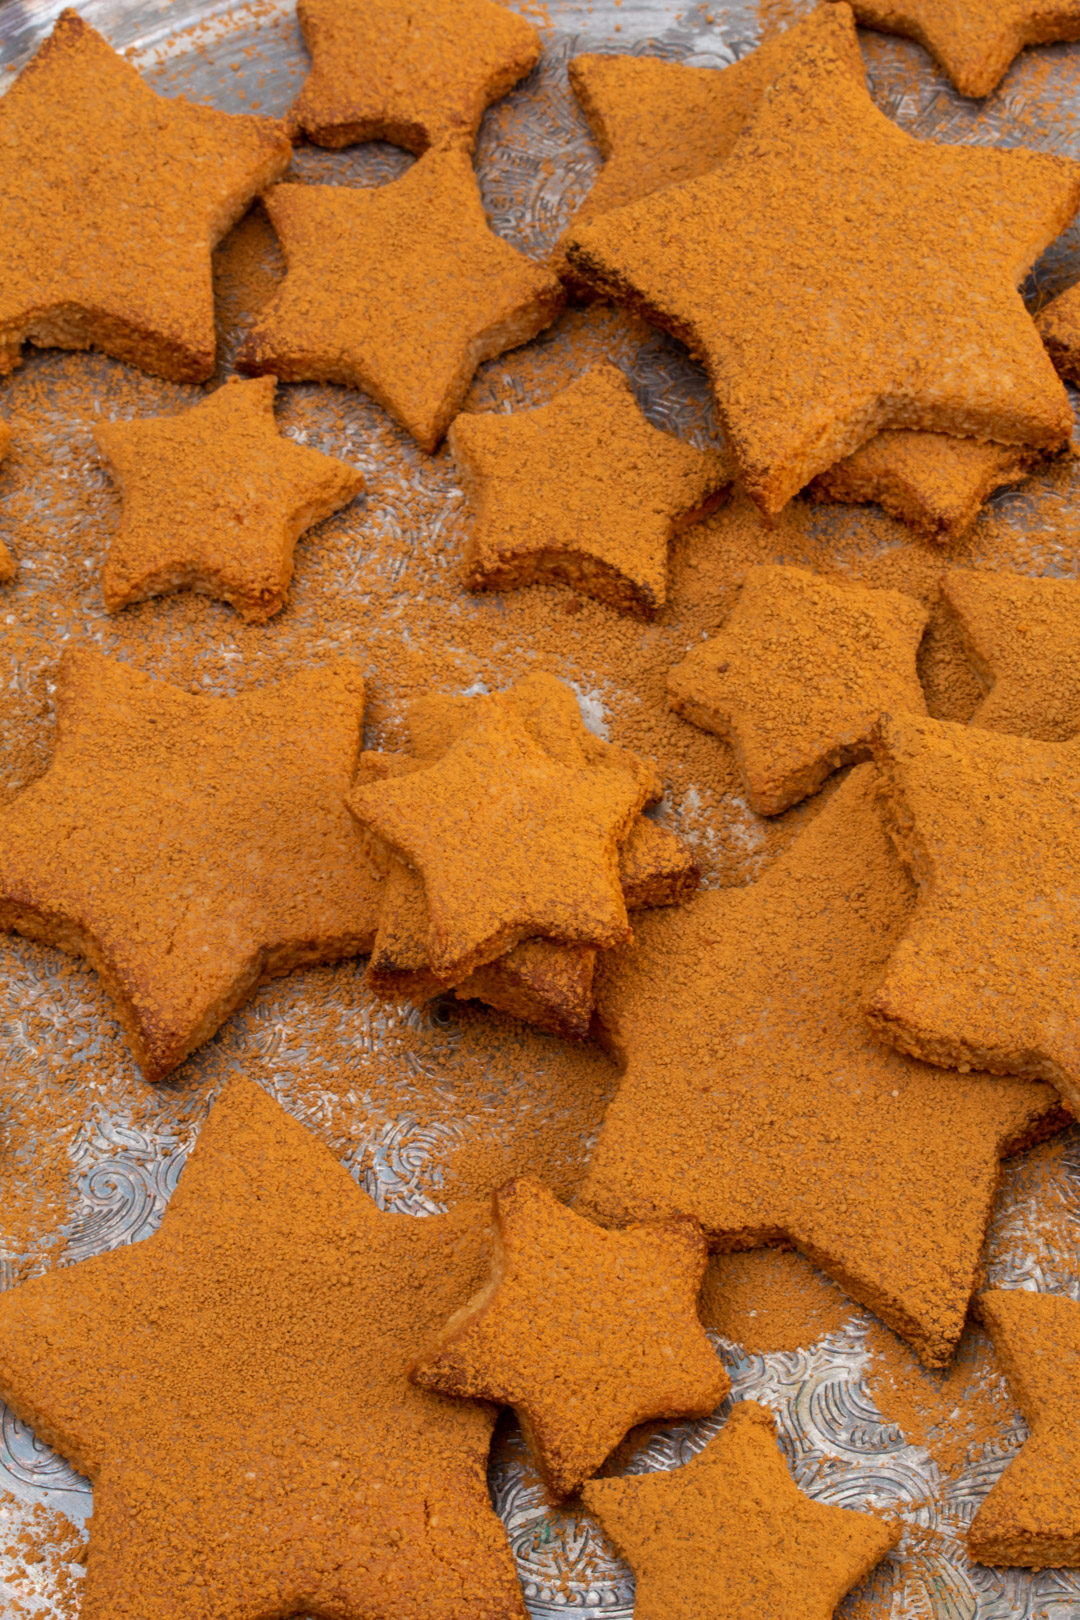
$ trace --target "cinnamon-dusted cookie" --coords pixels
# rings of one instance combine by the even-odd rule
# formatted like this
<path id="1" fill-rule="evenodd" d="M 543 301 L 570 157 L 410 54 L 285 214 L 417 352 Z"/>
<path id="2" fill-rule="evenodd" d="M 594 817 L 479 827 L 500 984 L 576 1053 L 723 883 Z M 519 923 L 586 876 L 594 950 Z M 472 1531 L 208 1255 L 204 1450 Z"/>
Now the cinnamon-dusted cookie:
<path id="1" fill-rule="evenodd" d="M 519 1177 L 493 1194 L 495 1237 L 492 1272 L 480 1291 L 450 1319 L 413 1365 L 409 1376 L 422 1387 L 453 1396 L 494 1401 L 514 1407 L 543 1478 L 557 1497 L 573 1495 L 634 1425 L 654 1418 L 709 1415 L 728 1392 L 731 1384 L 697 1317 L 696 1303 L 708 1256 L 698 1223 L 684 1216 L 618 1232 L 604 1231 L 563 1206 L 539 1182 Z"/>
<path id="2" fill-rule="evenodd" d="M 966 650 L 988 691 L 970 718 L 973 725 L 1048 741 L 1062 741 L 1080 733 L 1080 584 L 1075 580 L 956 568 L 943 574 L 942 595 L 958 621 Z"/>
<path id="3" fill-rule="evenodd" d="M 795 1620 L 830 1620 L 844 1595 L 898 1543 L 901 1526 L 871 1515 L 813 1501 L 796 1487 L 777 1442 L 774 1417 L 764 1406 L 741 1400 L 722 1430 L 689 1462 L 670 1470 L 588 1482 L 583 1498 L 636 1575 L 635 1620 Z"/>
<path id="4" fill-rule="evenodd" d="M 695 724 L 726 737 L 733 746 L 751 807 L 760 814 L 776 815 L 818 789 L 834 769 L 869 755 L 871 735 L 881 714 L 895 710 L 925 713 L 925 700 L 916 669 L 916 654 L 929 614 L 919 601 L 900 592 L 835 582 L 800 569 L 775 564 L 749 568 L 738 600 L 722 632 L 695 647 L 668 674 L 670 706 Z"/>
<path id="5" fill-rule="evenodd" d="M 1037 1568 L 1080 1566 L 1080 1303 L 1067 1296 L 1016 1290 L 994 1290 L 978 1297 L 977 1313 L 989 1331 L 1013 1395 L 1029 1426 L 1030 1436 L 981 1505 L 967 1533 L 970 1556 L 979 1563 Z"/>
<path id="6" fill-rule="evenodd" d="M 85 957 L 103 980 L 145 1078 L 160 1080 L 206 1040 L 263 979 L 311 962 L 333 960 L 371 949 L 380 882 L 344 806 L 360 743 L 364 690 L 358 666 L 346 660 L 306 671 L 277 686 L 226 699 L 191 694 L 83 648 L 66 653 L 60 669 L 56 748 L 48 771 L 0 811 L 0 926 Z"/>
<path id="7" fill-rule="evenodd" d="M 812 481 L 807 491 L 814 500 L 857 504 L 874 502 L 930 543 L 952 543 L 967 531 L 992 492 L 1020 481 L 1046 458 L 1041 451 L 1018 445 L 1009 446 L 943 434 L 898 430 L 882 432 Z"/>
<path id="8" fill-rule="evenodd" d="M 0 1393 L 37 1435 L 94 1482 L 93 1508 L 82 1620 L 273 1620 L 309 1611 L 350 1620 L 527 1620 L 504 1530 L 490 1507 L 485 1470 L 495 1414 L 490 1407 L 446 1401 L 410 1385 L 406 1366 L 482 1278 L 489 1257 L 482 1212 L 475 1203 L 427 1220 L 381 1212 L 323 1146 L 252 1082 L 234 1077 L 214 1106 L 156 1233 L 7 1291 L 0 1301 Z"/>
<path id="9" fill-rule="evenodd" d="M 354 498 L 363 489 L 363 477 L 350 465 L 300 444 L 279 433 L 274 416 L 275 379 L 269 377 L 246 381 L 232 379 L 193 409 L 175 416 L 98 423 L 93 433 L 120 486 L 123 502 L 119 527 L 110 544 L 103 573 L 103 593 L 110 612 L 152 596 L 187 588 L 228 601 L 249 622 L 264 622 L 284 606 L 292 573 L 294 545 L 302 532 Z"/>
<path id="10" fill-rule="evenodd" d="M 263 199 L 284 251 L 288 273 L 275 296 L 258 314 L 237 358 L 240 371 L 272 374 L 283 380 L 322 379 L 367 391 L 428 451 L 434 451 L 461 405 L 478 364 L 534 337 L 554 320 L 563 300 L 557 276 L 534 263 L 489 230 L 469 155 L 452 144 L 430 150 L 401 178 L 384 185 L 359 188 L 289 184 L 272 188 Z"/>
<path id="11" fill-rule="evenodd" d="M 689 1212 L 699 1220 L 714 1248 L 743 1248 L 788 1241 L 914 1345 L 929 1366 L 948 1362 L 961 1332 L 997 1184 L 999 1156 L 1060 1127 L 1066 1117 L 1050 1087 L 983 1076 L 957 1077 L 906 1058 L 874 1038 L 864 1022 L 863 1004 L 912 911 L 912 888 L 881 824 L 874 770 L 864 765 L 851 775 L 789 849 L 752 886 L 704 893 L 677 909 L 636 918 L 634 943 L 607 957 L 597 980 L 598 1021 L 606 1043 L 625 1064 L 624 1078 L 608 1111 L 576 1205 L 582 1213 L 616 1224 Z"/>
<path id="12" fill-rule="evenodd" d="M 802 486 L 885 428 L 920 428 L 1050 449 L 1065 444 L 1072 428 L 1069 404 L 1016 289 L 1018 279 L 1070 220 L 1080 200 L 1080 168 L 1063 159 L 1032 153 L 916 141 L 879 112 L 832 43 L 816 38 L 770 89 L 722 167 L 571 230 L 566 250 L 574 275 L 681 337 L 707 366 L 728 441 L 749 494 L 765 513 L 775 513 Z M 822 298 L 828 297 L 830 320 L 820 320 Z"/>
<path id="13" fill-rule="evenodd" d="M 176 381 L 201 381 L 211 375 L 216 357 L 210 251 L 263 188 L 284 174 L 293 152 L 285 127 L 275 120 L 230 114 L 153 92 L 134 69 L 72 10 L 65 10 L 42 46 L 0 102 L 0 373 L 18 365 L 23 342 L 72 349 L 96 348 Z"/>
<path id="14" fill-rule="evenodd" d="M 294 115 L 307 136 L 319 145 L 337 149 L 356 142 L 385 139 L 419 154 L 448 136 L 471 151 L 485 107 L 506 93 L 536 65 L 542 51 L 538 31 L 518 13 L 490 0 L 298 0 L 297 16 L 312 59 L 311 71 L 295 103 Z"/>
<path id="15" fill-rule="evenodd" d="M 915 716 L 899 716 L 883 723 L 875 741 L 889 831 L 919 886 L 919 904 L 867 1008 L 870 1023 L 883 1039 L 932 1063 L 1048 1079 L 1080 1115 L 1080 891 L 1075 878 L 1080 844 L 1080 743 L 1037 741 Z"/>
<path id="16" fill-rule="evenodd" d="M 1055 41 L 1080 39 L 1080 0 L 850 0 L 860 25 L 916 39 L 935 59 L 963 96 L 980 97 L 989 95 L 1001 81 L 1015 57 L 1026 47 Z"/>
<path id="17" fill-rule="evenodd" d="M 472 589 L 506 589 L 533 583 L 564 583 L 619 610 L 651 619 L 666 601 L 668 543 L 674 530 L 694 522 L 720 502 L 730 489 L 732 470 L 725 453 L 700 450 L 650 425 L 638 406 L 629 383 L 618 368 L 604 361 L 583 374 L 545 405 L 527 411 L 460 415 L 451 425 L 448 439 L 475 511 L 465 558 L 466 584 Z"/>
<path id="18" fill-rule="evenodd" d="M 1052 361 L 1061 377 L 1075 383 L 1080 383 L 1080 282 L 1069 288 L 1051 301 L 1036 315 L 1036 325 Z"/>
<path id="19" fill-rule="evenodd" d="M 0 584 L 8 583 L 14 577 L 17 570 L 15 561 L 6 545 L 0 540 Z M 0 463 L 6 458 L 10 444 L 10 430 L 5 421 L 0 420 Z"/>

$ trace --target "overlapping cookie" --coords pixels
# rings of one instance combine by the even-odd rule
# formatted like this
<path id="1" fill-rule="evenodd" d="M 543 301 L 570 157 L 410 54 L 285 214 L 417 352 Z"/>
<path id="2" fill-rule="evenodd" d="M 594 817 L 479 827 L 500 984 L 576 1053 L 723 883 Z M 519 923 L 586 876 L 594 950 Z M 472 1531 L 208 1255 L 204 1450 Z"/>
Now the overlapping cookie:
<path id="1" fill-rule="evenodd" d="M 965 649 L 988 691 L 971 716 L 972 725 L 1047 741 L 1063 741 L 1080 733 L 1080 583 L 1071 579 L 954 568 L 943 575 L 942 593 L 959 626 Z"/>

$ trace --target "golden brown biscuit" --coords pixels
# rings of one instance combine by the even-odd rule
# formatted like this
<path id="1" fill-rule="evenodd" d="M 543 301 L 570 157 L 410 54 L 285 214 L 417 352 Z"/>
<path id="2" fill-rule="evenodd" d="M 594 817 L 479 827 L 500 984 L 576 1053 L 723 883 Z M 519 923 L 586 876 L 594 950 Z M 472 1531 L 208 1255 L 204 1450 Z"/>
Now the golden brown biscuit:
<path id="1" fill-rule="evenodd" d="M 588 1482 L 584 1500 L 636 1575 L 635 1620 L 795 1620 L 830 1620 L 844 1595 L 900 1541 L 900 1526 L 871 1515 L 815 1502 L 796 1487 L 777 1444 L 775 1419 L 762 1405 L 741 1400 L 721 1432 L 687 1463 L 671 1470 Z"/>
<path id="2" fill-rule="evenodd" d="M 252 1082 L 234 1077 L 216 1102 L 155 1234 L 8 1290 L 0 1300 L 0 1391 L 25 1422 L 92 1481 L 95 1493 L 81 1620 L 273 1620 L 306 1612 L 359 1620 L 527 1620 L 505 1531 L 490 1507 L 485 1467 L 495 1416 L 491 1407 L 446 1401 L 414 1388 L 406 1377 L 408 1362 L 482 1278 L 489 1256 L 482 1210 L 473 1203 L 432 1219 L 382 1213 L 323 1146 Z"/>
<path id="3" fill-rule="evenodd" d="M 284 174 L 293 153 L 284 125 L 271 119 L 234 115 L 153 92 L 137 72 L 72 10 L 65 10 L 40 49 L 0 102 L 0 373 L 18 366 L 23 342 L 70 349 L 95 348 L 176 381 L 202 381 L 211 375 L 216 357 L 210 252 L 261 190 Z"/>
<path id="4" fill-rule="evenodd" d="M 730 1380 L 700 1324 L 695 1307 L 708 1253 L 697 1222 L 685 1217 L 610 1233 L 574 1214 L 537 1182 L 520 1177 L 493 1194 L 494 1257 L 490 1276 L 476 1295 L 456 1312 L 413 1364 L 409 1376 L 420 1386 L 446 1395 L 511 1404 L 520 1419 L 534 1459 L 551 1491 L 559 1498 L 574 1494 L 634 1425 L 658 1417 L 705 1416 L 712 1412 L 730 1389 Z"/>
<path id="5" fill-rule="evenodd" d="M 722 167 L 571 230 L 566 249 L 573 272 L 599 291 L 638 310 L 686 342 L 709 371 L 723 427 L 748 492 L 766 514 L 777 513 L 796 491 L 884 428 L 919 428 L 1051 449 L 1065 444 L 1073 426 L 1068 400 L 1016 290 L 1018 280 L 1072 217 L 1080 200 L 1080 167 L 1034 152 L 944 145 L 914 140 L 878 111 L 842 56 L 825 41 L 815 40 L 773 85 Z M 821 299 L 828 298 L 830 319 L 821 321 Z"/>
<path id="6" fill-rule="evenodd" d="M 49 771 L 0 811 L 0 926 L 85 957 L 103 980 L 145 1078 L 159 1081 L 211 1036 L 262 980 L 310 963 L 337 959 L 371 949 L 377 913 L 380 880 L 343 806 L 358 754 L 364 689 L 357 665 L 345 660 L 305 672 L 277 686 L 225 699 L 190 694 L 86 649 L 66 653 L 59 675 L 57 741 Z"/>
<path id="7" fill-rule="evenodd" d="M 705 452 L 651 426 L 639 409 L 628 381 L 617 367 L 605 362 L 590 369 L 543 406 L 515 413 L 462 414 L 452 423 L 447 437 L 475 511 L 465 557 L 466 584 L 472 589 L 508 589 L 533 583 L 564 583 L 621 611 L 652 619 L 666 601 L 668 543 L 673 532 L 698 520 L 729 494 L 733 467 L 723 452 Z"/>
<path id="8" fill-rule="evenodd" d="M 881 714 L 895 710 L 925 713 L 925 701 L 916 666 L 916 654 L 929 615 L 920 602 L 900 592 L 835 582 L 801 569 L 763 564 L 748 570 L 738 601 L 723 630 L 697 646 L 668 675 L 670 705 L 691 722 L 727 738 L 733 746 L 751 807 L 760 814 L 776 815 L 818 789 L 835 769 L 869 755 L 872 732 Z"/>
<path id="9" fill-rule="evenodd" d="M 860 25 L 916 39 L 936 60 L 963 96 L 984 97 L 995 89 L 1020 51 L 1029 46 L 1080 38 L 1080 0 L 850 0 Z"/>
<path id="10" fill-rule="evenodd" d="M 1074 383 L 1080 383 L 1080 282 L 1071 287 L 1047 304 L 1036 317 L 1037 328 L 1055 367 L 1061 377 Z"/>
<path id="11" fill-rule="evenodd" d="M 874 743 L 890 834 L 919 887 L 919 905 L 867 1007 L 870 1023 L 883 1039 L 932 1063 L 1047 1079 L 1060 1090 L 1067 1105 L 1080 1115 L 1080 894 L 1075 877 L 1080 844 L 1080 742 L 1042 742 L 914 716 L 900 716 L 882 723 Z"/>
<path id="12" fill-rule="evenodd" d="M 988 691 L 970 718 L 973 725 L 1047 741 L 1063 741 L 1080 733 L 1080 583 L 1073 579 L 1041 578 L 971 569 L 951 569 L 942 576 L 942 595 L 959 624 L 965 648 Z"/>
<path id="13" fill-rule="evenodd" d="M 1031 1435 L 982 1503 L 967 1533 L 970 1556 L 979 1563 L 1040 1568 L 1080 1565 L 1080 1303 L 1067 1296 L 1015 1290 L 994 1290 L 978 1297 L 977 1312 L 990 1333 L 1013 1394 L 1030 1428 Z"/>
<path id="14" fill-rule="evenodd" d="M 275 380 L 270 377 L 246 381 L 232 379 L 191 410 L 175 416 L 98 423 L 93 435 L 121 488 L 123 503 L 119 527 L 110 543 L 103 574 L 103 593 L 110 612 L 155 595 L 187 588 L 228 601 L 246 621 L 262 623 L 284 606 L 292 574 L 294 546 L 299 534 L 354 498 L 363 489 L 363 478 L 353 466 L 290 440 L 278 431 L 274 415 Z"/>
<path id="15" fill-rule="evenodd" d="M 461 406 L 478 364 L 534 337 L 554 320 L 563 300 L 557 276 L 531 261 L 489 230 L 469 155 L 452 144 L 428 151 L 400 180 L 363 188 L 289 184 L 272 188 L 263 199 L 284 251 L 288 273 L 276 294 L 257 316 L 237 359 L 239 370 L 291 380 L 311 379 L 338 383 L 365 390 L 428 451 L 434 451 Z"/>
<path id="16" fill-rule="evenodd" d="M 999 1156 L 1061 1127 L 1066 1117 L 1050 1087 L 984 1076 L 957 1077 L 904 1057 L 871 1035 L 862 1007 L 912 910 L 911 886 L 880 822 L 874 770 L 866 765 L 855 770 L 790 848 L 752 886 L 706 892 L 673 911 L 644 914 L 635 921 L 635 943 L 610 954 L 597 978 L 598 1022 L 606 1043 L 626 1066 L 619 1090 L 609 1107 L 575 1207 L 612 1224 L 693 1213 L 716 1249 L 792 1244 L 911 1343 L 929 1366 L 947 1363 L 961 1333 L 995 1193 Z"/>
<path id="17" fill-rule="evenodd" d="M 536 65 L 541 53 L 541 39 L 530 23 L 510 9 L 487 0 L 298 0 L 297 15 L 313 63 L 295 104 L 294 115 L 307 136 L 319 145 L 335 148 L 382 138 L 420 154 L 444 138 L 454 138 L 468 150 L 472 149 L 485 107 L 505 94 Z"/>

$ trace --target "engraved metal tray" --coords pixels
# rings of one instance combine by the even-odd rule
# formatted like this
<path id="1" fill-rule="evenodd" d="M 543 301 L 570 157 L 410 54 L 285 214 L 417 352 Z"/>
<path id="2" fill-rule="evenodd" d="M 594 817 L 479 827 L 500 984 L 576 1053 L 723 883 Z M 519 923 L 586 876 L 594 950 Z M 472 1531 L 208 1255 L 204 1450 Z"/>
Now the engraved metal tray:
<path id="1" fill-rule="evenodd" d="M 456 1093 L 462 1034 L 454 1004 L 409 1014 L 373 1002 L 354 963 L 269 984 L 182 1073 L 150 1096 L 103 1013 L 92 975 L 61 966 L 54 952 L 0 937 L 0 1044 L 27 1095 L 76 1064 L 84 1086 L 71 1167 L 77 1207 L 62 1236 L 61 1264 L 146 1236 L 157 1225 L 210 1100 L 230 1073 L 251 1066 L 284 1104 L 319 1129 L 347 1103 L 352 1137 L 339 1148 L 350 1169 L 383 1207 L 422 1216 L 437 1210 L 447 1145 L 483 1137 L 495 1117 L 544 1109 L 542 1036 L 531 1045 L 536 1072 L 492 1073 L 488 1111 L 464 1111 Z M 855 1310 L 846 1328 L 789 1354 L 753 1355 L 720 1341 L 737 1396 L 761 1399 L 776 1413 L 796 1479 L 814 1497 L 851 1507 L 888 1507 L 909 1527 L 898 1553 L 842 1609 L 855 1620 L 1080 1620 L 1080 1571 L 1031 1574 L 972 1567 L 961 1538 L 978 1502 L 1026 1435 L 1022 1421 L 951 1476 L 876 1408 L 865 1386 L 867 1316 Z M 476 160 L 493 227 L 528 253 L 543 253 L 586 191 L 599 160 L 566 84 L 565 62 L 582 49 L 649 51 L 697 65 L 723 67 L 755 46 L 762 26 L 754 0 L 548 0 L 545 57 L 533 76 L 485 120 Z M 274 0 L 83 0 L 80 10 L 167 93 L 179 91 L 231 110 L 284 111 L 305 58 L 290 5 Z M 18 580 L 0 595 L 0 629 L 25 629 L 52 648 L 81 637 L 168 678 L 177 635 L 201 635 L 202 690 L 226 693 L 259 679 L 259 660 L 227 609 L 208 608 L 195 633 L 160 603 L 161 643 L 125 644 L 124 622 L 108 618 L 86 577 L 96 539 L 76 532 L 53 483 L 40 512 L 40 550 L 21 557 Z M 366 591 L 372 613 L 391 612 L 399 575 L 381 542 L 388 533 L 437 558 L 440 535 L 458 520 L 461 500 L 447 456 L 431 460 L 397 434 L 390 455 L 372 403 L 327 392 L 306 385 L 292 391 L 298 415 L 288 429 L 360 464 L 380 489 L 363 525 L 334 554 L 342 591 Z M 910 88 L 916 48 L 898 40 L 876 48 L 874 90 L 883 109 L 914 133 L 943 139 L 1028 144 L 1080 156 L 1080 47 L 1053 47 L 1020 64 L 987 108 L 957 98 L 924 58 L 916 93 Z M 631 1616 L 634 1581 L 586 1517 L 549 1508 L 512 1423 L 502 1422 L 493 1456 L 490 1487 L 509 1534 L 532 1615 Z M 991 1282 L 1080 1294 L 1080 1130 L 1046 1176 L 1027 1177 L 1022 1163 L 1007 1168 L 987 1255 Z M 657 424 L 696 438 L 710 430 L 705 380 L 675 344 L 657 335 L 631 359 L 641 402 Z M 45 1502 L 82 1522 L 91 1510 L 91 1489 L 5 1411 L 0 1414 L 0 1486 L 26 1505 Z M 46 451 L 77 480 L 106 489 L 84 427 L 66 421 L 61 379 L 49 355 L 31 354 L 17 385 L 56 391 L 55 421 Z M 322 600 L 316 617 L 298 582 L 293 610 L 265 629 L 298 663 L 349 651 L 347 632 Z M 342 153 L 300 152 L 296 171 L 316 179 L 386 180 L 411 160 L 381 144 Z M 22 64 L 52 23 L 60 0 L 5 0 L 0 6 L 0 65 Z M 703 824 L 685 796 L 668 818 L 700 841 L 714 835 L 746 850 L 743 880 L 754 875 L 759 834 L 746 807 L 731 801 Z M 672 1426 L 638 1451 L 631 1468 L 673 1467 L 701 1446 L 723 1418 Z M 1077 277 L 1080 255 L 1071 232 L 1044 259 L 1033 284 L 1053 289 Z M 996 519 L 1030 535 L 1041 525 L 1037 498 L 1023 490 L 996 498 Z M 595 687 L 587 670 L 569 670 L 597 727 L 633 694 Z M 841 550 L 845 512 L 820 513 L 822 563 Z M 1050 538 L 1040 566 L 1074 574 L 1076 556 Z M 0 1617 L 17 1609 L 10 1568 L 0 1562 Z M 0 1167 L 0 1196 L 19 1164 L 13 1128 Z M 122 366 L 86 356 L 110 387 L 122 386 Z M 44 1616 L 59 1614 L 44 1571 L 35 1600 Z M 330 1071 L 326 1050 L 350 1048 L 349 1074 Z M 0 1512 L 0 1531 L 17 1527 L 19 1508 Z M 494 612 L 462 594 L 461 614 Z M 1047 106 L 1033 138 L 1031 98 Z M 1 1253 L 6 1281 L 22 1257 Z M 522 383 L 518 404 L 540 403 Z M 0 1092 L 1 1124 L 12 1102 Z"/>

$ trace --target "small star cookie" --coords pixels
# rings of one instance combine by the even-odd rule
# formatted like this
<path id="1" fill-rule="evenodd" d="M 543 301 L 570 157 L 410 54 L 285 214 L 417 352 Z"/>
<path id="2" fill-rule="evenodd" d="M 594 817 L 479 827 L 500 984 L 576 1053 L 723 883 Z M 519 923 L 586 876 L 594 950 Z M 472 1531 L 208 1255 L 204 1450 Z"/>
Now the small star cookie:
<path id="1" fill-rule="evenodd" d="M 541 55 L 541 39 L 533 26 L 513 11 L 487 0 L 298 0 L 297 15 L 313 64 L 293 109 L 299 125 L 313 142 L 336 149 L 358 142 L 383 139 L 418 153 L 449 137 L 471 151 L 486 106 L 504 95 L 535 66 Z"/>
<path id="2" fill-rule="evenodd" d="M 699 1321 L 696 1304 L 707 1259 L 706 1245 L 696 1222 L 686 1216 L 616 1232 L 604 1231 L 565 1207 L 537 1182 L 521 1177 L 496 1192 L 492 1200 L 496 1234 L 492 1274 L 479 1292 L 451 1318 L 410 1369 L 414 1383 L 442 1394 L 510 1404 L 518 1415 L 538 1468 L 557 1498 L 575 1494 L 634 1425 L 659 1417 L 704 1416 L 713 1412 L 730 1388 L 730 1381 Z"/>
<path id="3" fill-rule="evenodd" d="M 94 348 L 176 381 L 201 381 L 211 376 L 216 358 L 210 252 L 258 194 L 286 171 L 293 151 L 284 125 L 274 120 L 227 113 L 157 93 L 71 9 L 62 12 L 51 34 L 0 101 L 0 373 L 18 366 L 22 343 L 71 349 Z"/>
<path id="4" fill-rule="evenodd" d="M 434 451 L 460 408 L 478 364 L 534 337 L 557 317 L 563 299 L 558 278 L 490 231 L 468 154 L 446 144 L 427 153 L 401 178 L 384 185 L 359 188 L 291 184 L 273 187 L 263 199 L 286 256 L 287 274 L 276 295 L 260 312 L 237 357 L 240 371 L 272 374 L 283 380 L 320 380 L 356 387 L 368 393 L 428 451 Z"/>
<path id="5" fill-rule="evenodd" d="M 802 487 L 884 428 L 917 428 L 1050 449 L 1066 444 L 1073 426 L 1068 400 L 1017 292 L 1017 281 L 1072 217 L 1080 200 L 1080 169 L 1063 159 L 1032 152 L 916 141 L 881 114 L 832 43 L 818 38 L 774 84 L 721 167 L 570 230 L 566 252 L 573 272 L 601 293 L 634 308 L 687 343 L 707 367 L 727 440 L 749 494 L 766 514 L 775 514 Z M 820 320 L 821 300 L 827 296 L 831 319 Z"/>
<path id="6" fill-rule="evenodd" d="M 671 707 L 695 724 L 726 737 L 733 746 L 750 805 L 758 814 L 776 815 L 817 790 L 837 767 L 869 755 L 871 736 L 881 714 L 895 710 L 925 713 L 925 700 L 916 669 L 916 653 L 929 615 L 920 602 L 900 592 L 835 582 L 796 568 L 765 564 L 749 569 L 738 601 L 722 632 L 692 649 L 667 677 Z"/>
<path id="7" fill-rule="evenodd" d="M 1053 363 L 1060 376 L 1067 381 L 1080 384 L 1080 283 L 1077 283 L 1049 302 L 1036 316 L 1037 328 Z"/>
<path id="8" fill-rule="evenodd" d="M 334 960 L 371 949 L 380 884 L 344 806 L 360 743 L 364 689 L 357 665 L 345 660 L 304 672 L 277 686 L 226 699 L 190 694 L 84 648 L 67 652 L 60 667 L 56 746 L 48 772 L 0 810 L 0 927 L 85 957 L 103 980 L 145 1079 L 161 1080 L 207 1039 L 263 980 L 308 963 Z"/>
<path id="9" fill-rule="evenodd" d="M 94 1497 L 81 1620 L 235 1620 L 317 1613 L 343 1620 L 528 1620 L 506 1535 L 490 1504 L 485 1471 L 495 1414 L 490 1407 L 444 1401 L 410 1385 L 406 1367 L 439 1326 L 479 1283 L 489 1260 L 483 1217 L 476 1203 L 424 1220 L 382 1213 L 321 1144 L 253 1082 L 233 1077 L 213 1107 L 155 1234 L 7 1290 L 0 1299 L 0 1394 L 38 1435 L 93 1481 Z"/>
<path id="10" fill-rule="evenodd" d="M 850 0 L 858 22 L 865 27 L 905 35 L 918 41 L 934 58 L 963 96 L 986 97 L 996 88 L 1016 56 L 1027 46 L 1080 39 L 1080 0 Z"/>
<path id="11" fill-rule="evenodd" d="M 765 1407 L 741 1400 L 722 1430 L 692 1460 L 674 1469 L 588 1482 L 583 1498 L 636 1576 L 635 1620 L 777 1620 L 798 1615 L 799 1620 L 831 1620 L 840 1601 L 900 1540 L 900 1526 L 868 1514 L 814 1501 L 797 1488 L 777 1444 L 775 1420 Z"/>
<path id="12" fill-rule="evenodd" d="M 882 722 L 874 743 L 890 833 L 919 886 L 919 905 L 868 1006 L 869 1022 L 885 1041 L 931 1062 L 965 1070 L 975 1066 L 997 1073 L 1045 1078 L 1060 1090 L 1068 1106 L 1080 1116 L 1080 892 L 1074 879 L 1080 843 L 1080 744 L 1037 741 L 905 714 Z"/>
<path id="13" fill-rule="evenodd" d="M 666 601 L 668 543 L 674 530 L 696 521 L 728 495 L 733 471 L 724 453 L 702 451 L 648 424 L 622 371 L 606 362 L 591 368 L 545 405 L 516 413 L 462 414 L 451 424 L 448 439 L 476 514 L 465 558 L 466 584 L 472 589 L 507 589 L 533 583 L 564 583 L 621 611 L 652 619 Z"/>
<path id="14" fill-rule="evenodd" d="M 953 568 L 943 575 L 942 594 L 959 625 L 967 653 L 988 690 L 970 719 L 974 726 L 1047 741 L 1063 741 L 1080 733 L 1080 584 L 1075 580 Z"/>
<path id="15" fill-rule="evenodd" d="M 575 1204 L 579 1212 L 612 1225 L 693 1214 L 717 1250 L 790 1243 L 909 1342 L 928 1366 L 948 1363 L 963 1328 L 997 1185 L 999 1156 L 1060 1129 L 1067 1120 L 1051 1087 L 984 1076 L 956 1077 L 907 1058 L 873 1037 L 864 1020 L 863 1006 L 912 910 L 911 886 L 880 822 L 874 770 L 858 767 L 761 879 L 745 888 L 707 891 L 673 911 L 648 913 L 635 920 L 635 942 L 604 957 L 597 978 L 598 1033 L 625 1067 Z"/>
<path id="16" fill-rule="evenodd" d="M 276 381 L 271 377 L 246 381 L 232 379 L 191 410 L 174 416 L 97 424 L 93 435 L 120 485 L 123 501 L 120 525 L 109 547 L 103 577 L 104 598 L 109 611 L 167 592 L 188 588 L 229 602 L 247 622 L 263 623 L 284 606 L 292 574 L 293 552 L 298 535 L 353 499 L 363 488 L 363 476 L 348 464 L 292 441 L 278 432 L 273 409 Z"/>
<path id="17" fill-rule="evenodd" d="M 999 1566 L 1018 1565 L 1036 1569 L 1080 1566 L 1080 1304 L 1068 1296 L 1016 1290 L 994 1290 L 978 1297 L 977 1312 L 989 1331 L 1012 1392 L 1028 1424 L 1031 1435 L 981 1505 L 968 1531 L 968 1549 L 975 1562 Z"/>

